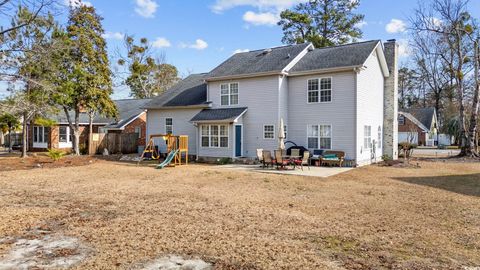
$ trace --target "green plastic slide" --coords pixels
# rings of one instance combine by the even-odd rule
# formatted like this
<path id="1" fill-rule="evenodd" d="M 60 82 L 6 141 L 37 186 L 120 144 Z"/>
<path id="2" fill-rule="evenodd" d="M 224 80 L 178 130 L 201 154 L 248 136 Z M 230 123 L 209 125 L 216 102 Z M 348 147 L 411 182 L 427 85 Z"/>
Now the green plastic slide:
<path id="1" fill-rule="evenodd" d="M 171 163 L 174 158 L 177 154 L 179 150 L 175 150 L 170 152 L 165 160 L 156 167 L 158 169 L 162 169 Z"/>

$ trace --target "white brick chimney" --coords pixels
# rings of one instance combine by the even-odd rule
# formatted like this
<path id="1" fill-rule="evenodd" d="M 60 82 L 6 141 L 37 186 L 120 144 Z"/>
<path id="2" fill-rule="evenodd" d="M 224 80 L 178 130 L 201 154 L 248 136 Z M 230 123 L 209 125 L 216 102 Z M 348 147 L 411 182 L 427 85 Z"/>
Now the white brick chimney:
<path id="1" fill-rule="evenodd" d="M 398 124 L 397 122 L 398 106 L 398 45 L 395 39 L 384 42 L 384 50 L 387 64 L 391 75 L 385 79 L 384 90 L 384 111 L 383 138 L 384 142 L 383 149 L 383 154 L 393 158 L 394 159 L 398 159 Z"/>

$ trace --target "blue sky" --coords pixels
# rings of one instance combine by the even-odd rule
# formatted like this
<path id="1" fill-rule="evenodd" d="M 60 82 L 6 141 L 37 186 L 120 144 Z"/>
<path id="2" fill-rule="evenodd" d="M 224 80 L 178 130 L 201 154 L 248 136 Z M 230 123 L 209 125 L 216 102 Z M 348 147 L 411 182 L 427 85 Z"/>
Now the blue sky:
<path id="1" fill-rule="evenodd" d="M 126 33 L 138 38 L 146 37 L 156 45 L 155 52 L 164 53 L 168 62 L 178 67 L 181 75 L 186 75 L 190 73 L 207 72 L 230 56 L 237 50 L 249 50 L 258 49 L 281 45 L 282 31 L 275 23 L 280 10 L 291 7 L 302 0 L 141 0 L 89 0 L 83 3 L 95 6 L 97 10 L 103 17 L 109 49 L 112 53 L 122 45 L 121 38 Z M 364 33 L 363 40 L 376 39 L 386 40 L 394 38 L 400 41 L 404 62 L 408 55 L 407 43 L 408 35 L 406 29 L 408 18 L 413 10 L 417 5 L 417 0 L 362 0 L 357 12 L 365 15 L 365 20 L 361 27 Z M 472 0 L 470 10 L 472 14 L 480 14 L 480 1 Z M 129 93 L 127 89 L 116 89 L 114 98 L 127 98 Z"/>

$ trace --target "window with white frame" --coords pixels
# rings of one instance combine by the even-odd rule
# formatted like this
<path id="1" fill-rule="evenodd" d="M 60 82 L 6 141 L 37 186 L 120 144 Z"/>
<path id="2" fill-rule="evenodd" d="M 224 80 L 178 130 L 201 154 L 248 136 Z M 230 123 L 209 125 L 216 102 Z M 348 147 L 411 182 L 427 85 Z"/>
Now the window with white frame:
<path id="1" fill-rule="evenodd" d="M 372 147 L 372 143 L 371 130 L 371 126 L 364 125 L 364 148 L 367 149 L 373 148 Z"/>
<path id="2" fill-rule="evenodd" d="M 318 149 L 319 147 L 319 126 L 317 125 L 309 125 L 307 131 L 307 141 L 308 139 L 307 147 L 310 149 Z"/>
<path id="3" fill-rule="evenodd" d="M 141 131 L 141 127 L 140 126 L 136 126 L 134 130 L 134 133 L 138 134 L 140 137 Z"/>
<path id="4" fill-rule="evenodd" d="M 405 125 L 405 116 L 401 115 L 399 115 L 398 118 L 398 125 Z"/>
<path id="5" fill-rule="evenodd" d="M 380 148 L 381 150 L 382 144 L 382 129 L 380 125 L 378 128 L 377 146 L 379 150 Z"/>
<path id="6" fill-rule="evenodd" d="M 59 142 L 63 143 L 67 143 L 71 142 L 70 129 L 69 127 L 65 126 L 60 126 L 59 129 Z"/>
<path id="7" fill-rule="evenodd" d="M 225 84 L 221 84 L 220 89 L 221 87 L 221 105 L 224 106 L 233 105 L 237 105 L 239 101 L 238 92 L 239 94 L 239 84 L 237 83 L 227 83 Z"/>
<path id="8" fill-rule="evenodd" d="M 171 118 L 166 118 L 165 121 L 165 132 L 168 134 L 173 134 L 173 119 Z"/>
<path id="9" fill-rule="evenodd" d="M 264 139 L 274 139 L 275 137 L 275 133 L 274 129 L 275 131 L 274 125 L 264 125 Z"/>
<path id="10" fill-rule="evenodd" d="M 331 125 L 309 125 L 307 129 L 307 145 L 309 149 L 331 149 L 332 145 L 332 129 Z"/>
<path id="11" fill-rule="evenodd" d="M 33 129 L 33 142 L 36 143 L 47 143 L 47 139 L 48 135 L 47 128 L 46 128 L 42 126 L 34 126 Z"/>
<path id="12" fill-rule="evenodd" d="M 330 78 L 321 78 L 319 79 L 312 79 L 308 80 L 308 103 L 314 103 L 331 102 L 332 98 L 332 79 Z"/>
<path id="13" fill-rule="evenodd" d="M 201 146 L 207 148 L 228 148 L 228 125 L 201 125 Z"/>
<path id="14" fill-rule="evenodd" d="M 319 126 L 320 144 L 320 149 L 331 149 L 331 143 L 332 139 L 331 136 L 332 132 L 331 127 L 330 125 L 321 125 Z"/>

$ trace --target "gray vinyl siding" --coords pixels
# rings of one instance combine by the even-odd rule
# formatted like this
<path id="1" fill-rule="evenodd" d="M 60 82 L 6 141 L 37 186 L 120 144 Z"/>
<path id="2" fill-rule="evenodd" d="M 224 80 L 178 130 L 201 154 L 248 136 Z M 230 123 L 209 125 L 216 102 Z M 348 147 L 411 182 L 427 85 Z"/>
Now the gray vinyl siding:
<path id="1" fill-rule="evenodd" d="M 355 74 L 353 71 L 340 73 L 310 75 L 306 76 L 289 77 L 288 82 L 288 128 L 287 132 L 288 139 L 299 145 L 307 147 L 307 125 L 332 125 L 332 150 L 344 151 L 347 158 L 355 159 L 355 86 Z M 326 77 L 332 77 L 332 101 L 327 103 L 318 103 L 308 104 L 307 84 L 309 79 L 323 78 Z"/>
<path id="2" fill-rule="evenodd" d="M 201 109 L 158 109 L 156 110 L 147 110 L 147 142 L 150 135 L 153 134 L 166 134 L 165 125 L 165 118 L 172 118 L 173 122 L 173 135 L 189 135 L 189 154 L 196 155 L 197 153 L 197 133 L 196 128 L 190 121 Z M 156 139 L 155 141 L 158 146 L 161 152 L 166 152 L 166 146 L 162 139 Z"/>
<path id="3" fill-rule="evenodd" d="M 369 164 L 371 159 L 371 149 L 364 149 L 364 125 L 372 126 L 371 130 L 372 140 L 377 141 L 379 125 L 383 129 L 383 115 L 384 85 L 384 77 L 376 53 L 374 53 L 366 61 L 363 69 L 357 74 L 357 131 L 357 164 L 362 165 Z M 381 157 L 383 150 L 376 147 L 376 155 L 378 161 Z M 382 139 L 382 148 L 383 146 L 383 137 Z"/>
<path id="4" fill-rule="evenodd" d="M 210 82 L 208 86 L 208 96 L 214 108 L 243 107 L 248 107 L 247 111 L 243 116 L 243 155 L 247 157 L 255 157 L 257 148 L 269 149 L 270 150 L 276 149 L 278 143 L 276 139 L 263 139 L 263 125 L 275 125 L 275 137 L 277 137 L 279 116 L 279 76 L 266 76 L 247 79 L 243 79 L 228 81 Z M 232 106 L 220 106 L 220 84 L 230 82 L 239 82 L 239 104 Z M 229 149 L 229 157 L 233 155 L 233 149 Z"/>

